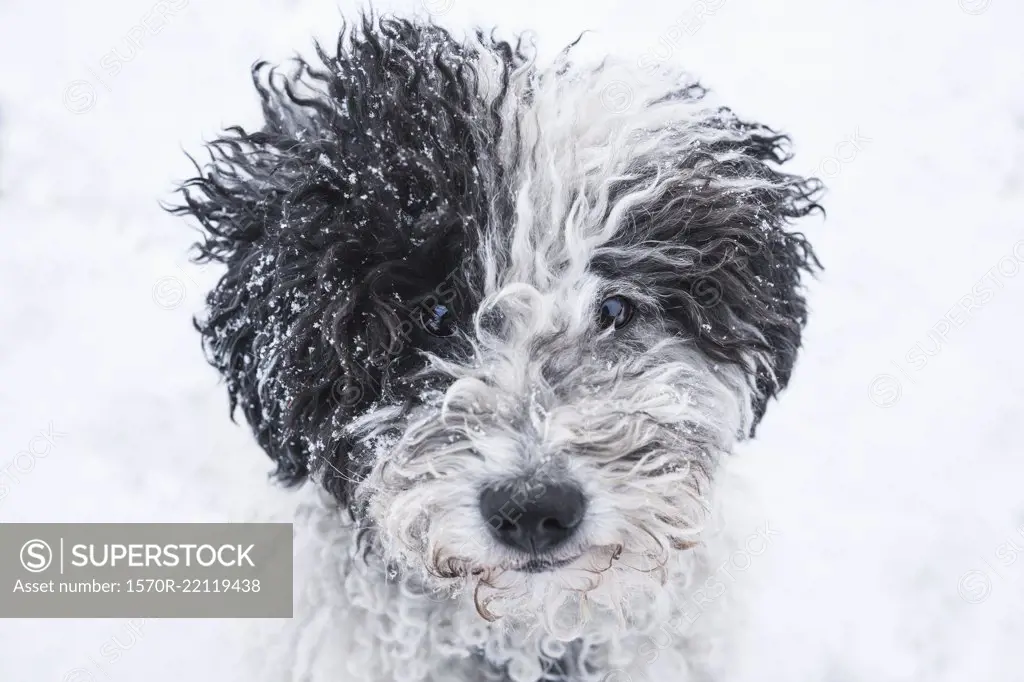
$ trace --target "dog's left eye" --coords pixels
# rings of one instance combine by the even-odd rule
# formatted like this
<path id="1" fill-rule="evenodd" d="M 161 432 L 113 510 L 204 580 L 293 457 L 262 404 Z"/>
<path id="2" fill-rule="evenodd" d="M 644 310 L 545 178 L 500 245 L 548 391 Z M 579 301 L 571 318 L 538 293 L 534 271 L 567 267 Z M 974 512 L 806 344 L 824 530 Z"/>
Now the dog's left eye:
<path id="1" fill-rule="evenodd" d="M 602 301 L 600 308 L 599 319 L 599 325 L 604 329 L 611 327 L 619 329 L 627 325 L 632 318 L 634 311 L 632 303 L 627 299 L 621 296 L 610 296 Z"/>
<path id="2" fill-rule="evenodd" d="M 449 336 L 453 334 L 456 326 L 455 321 L 455 316 L 449 308 L 439 304 L 434 306 L 432 310 L 424 313 L 424 326 L 433 336 L 444 337 Z"/>

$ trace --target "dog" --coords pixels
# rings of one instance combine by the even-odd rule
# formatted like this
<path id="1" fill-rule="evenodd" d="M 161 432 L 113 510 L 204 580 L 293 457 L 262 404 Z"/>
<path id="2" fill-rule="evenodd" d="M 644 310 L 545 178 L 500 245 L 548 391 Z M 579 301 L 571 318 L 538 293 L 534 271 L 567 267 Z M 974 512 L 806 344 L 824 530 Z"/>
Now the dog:
<path id="1" fill-rule="evenodd" d="M 503 40 L 480 30 L 462 40 L 429 21 L 365 14 L 342 31 L 336 47 L 279 68 L 260 62 L 252 70 L 265 121 L 259 131 L 233 127 L 207 146 L 212 159 L 183 184 L 176 212 L 202 225 L 199 259 L 226 266 L 197 324 L 207 357 L 225 379 L 233 414 L 239 407 L 283 485 L 296 486 L 295 616 L 256 655 L 259 679 L 294 682 L 507 680 L 512 682 L 706 679 L 712 656 L 693 629 L 680 597 L 707 576 L 713 559 L 706 526 L 715 513 L 716 471 L 738 442 L 752 437 L 769 401 L 788 384 L 807 317 L 803 280 L 820 267 L 808 242 L 791 224 L 819 209 L 819 180 L 781 172 L 790 155 L 788 137 L 714 104 L 698 81 L 669 65 L 646 69 L 613 57 L 591 67 L 575 63 L 573 44 L 542 68 L 532 39 Z"/>

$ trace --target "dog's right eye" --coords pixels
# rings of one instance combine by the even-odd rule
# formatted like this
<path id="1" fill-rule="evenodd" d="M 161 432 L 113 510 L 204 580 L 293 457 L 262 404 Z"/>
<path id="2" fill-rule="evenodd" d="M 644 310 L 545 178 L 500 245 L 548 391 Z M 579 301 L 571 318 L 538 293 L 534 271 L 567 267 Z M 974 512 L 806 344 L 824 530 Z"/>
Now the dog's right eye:
<path id="1" fill-rule="evenodd" d="M 450 309 L 444 305 L 438 304 L 424 314 L 424 326 L 428 332 L 435 336 L 442 337 L 450 336 L 454 333 L 456 325 L 454 315 Z"/>

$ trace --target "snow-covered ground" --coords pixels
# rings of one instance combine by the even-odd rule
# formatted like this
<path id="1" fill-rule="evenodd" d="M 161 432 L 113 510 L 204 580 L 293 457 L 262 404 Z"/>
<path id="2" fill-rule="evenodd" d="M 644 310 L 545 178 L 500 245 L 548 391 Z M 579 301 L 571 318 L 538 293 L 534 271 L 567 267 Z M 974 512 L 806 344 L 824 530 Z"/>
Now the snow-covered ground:
<path id="1" fill-rule="evenodd" d="M 790 131 L 796 142 L 794 169 L 826 178 L 828 219 L 804 225 L 827 269 L 812 289 L 813 314 L 793 383 L 736 462 L 755 487 L 778 539 L 740 578 L 758 584 L 736 682 L 1019 682 L 1024 679 L 1024 560 L 1007 543 L 1024 548 L 1024 150 L 1024 5 L 1016 0 L 547 0 L 379 2 L 376 7 L 431 12 L 454 28 L 477 24 L 534 30 L 549 54 L 589 28 L 588 50 L 683 62 L 738 112 Z M 0 522 L 245 520 L 266 484 L 267 463 L 244 430 L 228 421 L 225 392 L 203 360 L 190 321 L 215 273 L 187 264 L 184 251 L 195 236 L 156 205 L 189 170 L 181 147 L 194 151 L 221 126 L 256 117 L 246 69 L 257 58 L 281 59 L 339 27 L 339 8 L 329 0 L 129 0 L 28 2 L 0 1 L 0 468 L 15 476 L 0 504 Z M 211 682 L 231 679 L 230 622 L 165 620 L 138 623 L 140 638 L 121 620 L 0 620 L 0 679 L 4 682 Z M 100 60 L 116 47 L 125 56 L 127 35 L 141 37 L 142 46 L 112 77 Z M 10 469 L 15 455 L 42 431 L 54 438 L 45 455 Z M 158 5 L 165 9 L 165 23 L 154 36 L 134 29 Z M 111 664 L 99 652 L 114 637 L 132 647 Z"/>

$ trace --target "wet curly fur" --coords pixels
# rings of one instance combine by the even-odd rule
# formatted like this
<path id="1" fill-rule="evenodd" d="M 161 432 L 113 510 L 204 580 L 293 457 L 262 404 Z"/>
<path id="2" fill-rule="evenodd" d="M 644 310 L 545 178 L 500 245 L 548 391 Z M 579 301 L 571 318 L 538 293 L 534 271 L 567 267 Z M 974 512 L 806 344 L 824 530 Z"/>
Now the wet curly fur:
<path id="1" fill-rule="evenodd" d="M 481 32 L 462 42 L 432 23 L 367 16 L 340 36 L 336 49 L 280 69 L 259 63 L 252 72 L 266 123 L 256 132 L 233 127 L 208 146 L 211 158 L 184 187 L 178 213 L 192 216 L 205 230 L 199 258 L 227 266 L 198 325 L 208 357 L 286 485 L 313 480 L 331 499 L 302 503 L 296 616 L 271 679 L 316 680 L 392 680 L 512 679 L 641 679 L 655 670 L 637 654 L 643 637 L 679 619 L 678 598 L 709 563 L 701 532 L 712 508 L 718 464 L 737 441 L 750 436 L 769 402 L 789 381 L 807 314 L 800 279 L 817 266 L 808 242 L 786 224 L 817 209 L 818 181 L 783 173 L 788 138 L 706 102 L 706 90 L 680 71 L 652 74 L 615 59 L 590 68 L 573 63 L 571 46 L 547 68 L 537 66 L 530 41 L 510 43 Z M 522 556 L 494 541 L 477 505 L 481 489 L 514 479 L 542 486 L 571 479 L 588 499 L 586 519 L 567 549 L 549 558 L 558 570 L 522 572 Z M 629 301 L 634 313 L 627 327 L 601 327 L 599 310 L 610 295 Z M 675 629 L 675 666 L 694 666 L 687 634 Z"/>

